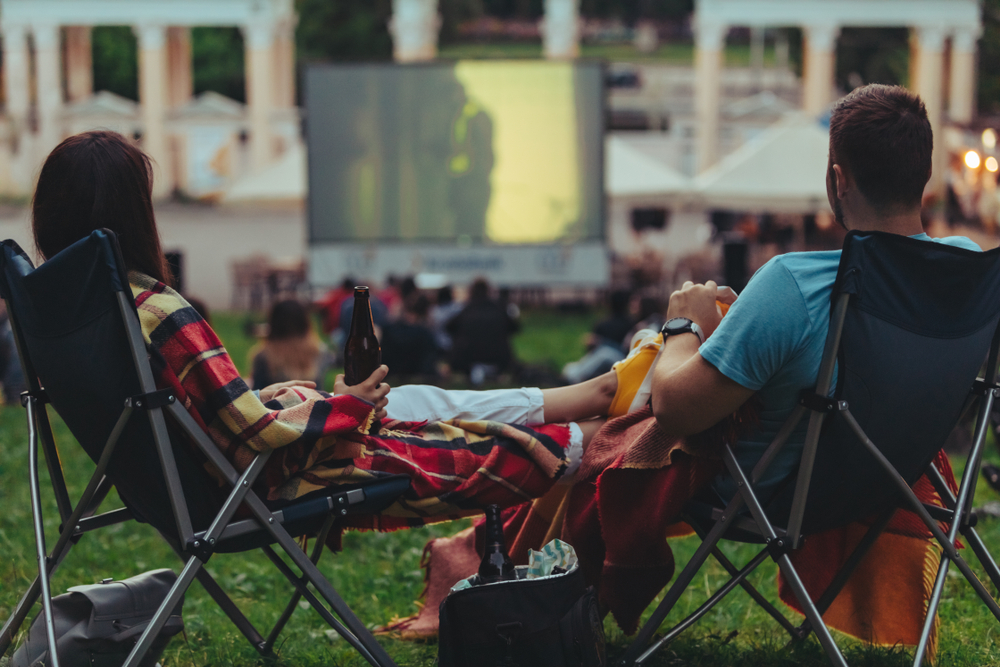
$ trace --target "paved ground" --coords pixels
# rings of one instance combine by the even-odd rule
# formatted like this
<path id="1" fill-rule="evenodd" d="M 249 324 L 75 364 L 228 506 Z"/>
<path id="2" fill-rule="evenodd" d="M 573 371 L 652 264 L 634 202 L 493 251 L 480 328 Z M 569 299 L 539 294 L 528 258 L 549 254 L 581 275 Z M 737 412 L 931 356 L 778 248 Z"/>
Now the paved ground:
<path id="1" fill-rule="evenodd" d="M 260 255 L 276 262 L 302 258 L 306 252 L 305 214 L 301 209 L 289 206 L 264 206 L 217 207 L 168 203 L 157 207 L 156 213 L 165 251 L 181 251 L 184 256 L 185 291 L 204 300 L 212 310 L 230 309 L 232 300 L 232 262 Z M 34 257 L 34 248 L 30 228 L 30 209 L 3 205 L 0 209 L 0 239 L 13 238 Z"/>

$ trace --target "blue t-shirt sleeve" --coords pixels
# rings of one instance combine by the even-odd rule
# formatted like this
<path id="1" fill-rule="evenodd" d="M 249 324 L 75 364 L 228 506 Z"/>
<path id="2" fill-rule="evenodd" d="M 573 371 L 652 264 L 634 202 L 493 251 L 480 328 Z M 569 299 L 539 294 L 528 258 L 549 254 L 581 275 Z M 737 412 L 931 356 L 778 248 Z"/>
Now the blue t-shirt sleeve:
<path id="1" fill-rule="evenodd" d="M 779 258 L 775 258 L 759 269 L 712 335 L 699 349 L 701 356 L 726 376 L 746 388 L 757 391 L 786 363 L 795 355 L 807 329 L 809 314 L 799 286 Z"/>

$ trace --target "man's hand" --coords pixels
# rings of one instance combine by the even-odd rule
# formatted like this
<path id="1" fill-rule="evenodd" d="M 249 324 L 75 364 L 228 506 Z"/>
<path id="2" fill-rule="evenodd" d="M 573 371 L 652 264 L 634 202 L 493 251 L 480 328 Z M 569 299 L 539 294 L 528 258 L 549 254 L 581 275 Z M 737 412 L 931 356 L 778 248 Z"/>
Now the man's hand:
<path id="1" fill-rule="evenodd" d="M 736 294 L 730 288 L 726 287 L 720 289 L 714 281 L 709 281 L 702 285 L 697 285 L 688 280 L 683 284 L 682 288 L 671 295 L 666 316 L 668 320 L 680 317 L 689 319 L 698 324 L 707 339 L 714 331 L 722 319 L 722 315 L 715 301 L 731 304 L 736 300 Z"/>
<path id="2" fill-rule="evenodd" d="M 368 379 L 354 386 L 346 386 L 343 373 L 336 376 L 334 386 L 334 395 L 350 394 L 372 403 L 375 407 L 376 412 L 375 419 L 380 420 L 386 417 L 387 396 L 390 390 L 389 384 L 382 382 L 388 372 L 387 365 L 381 365 Z"/>

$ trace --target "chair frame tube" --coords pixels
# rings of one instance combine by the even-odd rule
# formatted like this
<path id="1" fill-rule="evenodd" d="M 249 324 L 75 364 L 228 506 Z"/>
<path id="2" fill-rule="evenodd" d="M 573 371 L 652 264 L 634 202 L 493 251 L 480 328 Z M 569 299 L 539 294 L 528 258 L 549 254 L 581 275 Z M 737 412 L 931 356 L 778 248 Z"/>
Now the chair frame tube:
<path id="1" fill-rule="evenodd" d="M 1000 354 L 1000 329 L 998 325 L 990 346 L 987 363 L 989 388 L 981 398 L 973 445 L 957 496 L 951 493 L 939 471 L 931 463 L 927 473 L 945 504 L 954 510 L 947 536 L 909 486 L 870 440 L 853 417 L 846 402 L 838 402 L 835 413 L 845 420 L 866 449 L 892 478 L 904 502 L 926 525 L 944 550 L 913 664 L 918 667 L 923 661 L 949 565 L 953 561 L 990 611 L 1000 622 L 1000 607 L 954 548 L 959 532 L 965 537 L 996 587 L 1000 588 L 1000 570 L 971 524 L 972 503 L 991 410 L 1000 390 L 997 383 Z M 744 576 L 737 582 L 735 566 L 725 568 L 733 578 L 697 610 L 648 649 L 642 651 L 706 559 L 734 521 L 736 514 L 745 502 L 761 535 L 768 541 L 778 537 L 753 489 L 804 415 L 806 407 L 796 407 L 754 468 L 748 481 L 728 445 L 723 458 L 731 476 L 737 481 L 738 491 L 709 532 L 702 536 L 702 543 L 618 664 L 623 667 L 642 663 L 702 616 L 738 584 L 752 588 Z M 821 618 L 892 519 L 896 507 L 890 507 L 883 511 L 814 605 L 786 551 L 774 558 L 806 614 L 806 620 L 791 635 L 802 638 L 815 631 L 832 664 L 847 666 L 844 658 Z M 827 412 L 812 409 L 786 532 L 792 551 L 800 546 L 807 498 L 821 432 Z M 838 295 L 833 312 L 815 389 L 817 395 L 828 396 L 832 387 L 841 337 L 851 294 Z"/>
<path id="2" fill-rule="evenodd" d="M 277 637 L 291 615 L 287 612 L 265 640 L 207 571 L 198 555 L 187 552 L 195 538 L 165 421 L 169 416 L 233 487 L 208 530 L 196 536 L 207 541 L 211 551 L 241 504 L 245 503 L 258 523 L 303 573 L 297 577 L 271 547 L 262 548 L 295 588 L 291 609 L 302 595 L 306 597 L 323 618 L 374 667 L 396 667 L 394 662 L 316 567 L 323 546 L 319 542 L 309 559 L 282 525 L 282 512 L 270 512 L 251 489 L 271 453 L 259 453 L 240 475 L 184 408 L 175 401 L 163 408 L 145 409 L 166 482 L 177 534 L 163 536 L 185 563 L 180 575 L 126 660 L 124 667 L 137 667 L 192 582 L 197 578 L 252 645 L 263 654 L 269 654 Z M 29 468 L 39 573 L 0 632 L 0 656 L 7 651 L 35 601 L 41 597 L 53 667 L 58 667 L 51 607 L 50 576 L 82 533 L 133 518 L 127 509 L 115 510 L 84 520 L 97 510 L 111 486 L 104 475 L 120 436 L 135 410 L 125 406 L 103 449 L 96 468 L 75 509 L 70 501 L 44 406 L 39 410 L 41 392 L 35 379 L 33 390 L 25 399 L 29 425 Z M 49 556 L 45 555 L 38 470 L 38 449 L 45 452 L 63 524 L 56 544 Z M 128 344 L 144 394 L 156 390 L 131 296 L 122 291 L 115 294 L 128 335 Z M 13 326 L 22 363 L 30 364 L 16 326 Z M 324 525 L 324 535 L 328 534 L 336 517 L 331 514 Z M 307 588 L 311 582 L 331 609 Z"/>

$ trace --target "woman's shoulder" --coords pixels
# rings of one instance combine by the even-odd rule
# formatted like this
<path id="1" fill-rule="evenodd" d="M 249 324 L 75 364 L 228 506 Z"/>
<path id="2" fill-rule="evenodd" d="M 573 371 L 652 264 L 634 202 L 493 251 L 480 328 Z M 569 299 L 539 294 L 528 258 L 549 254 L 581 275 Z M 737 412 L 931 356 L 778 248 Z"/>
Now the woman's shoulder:
<path id="1" fill-rule="evenodd" d="M 144 310 L 156 309 L 171 312 L 184 308 L 192 308 L 191 304 L 178 292 L 164 283 L 137 271 L 129 271 L 128 278 L 137 308 Z"/>

